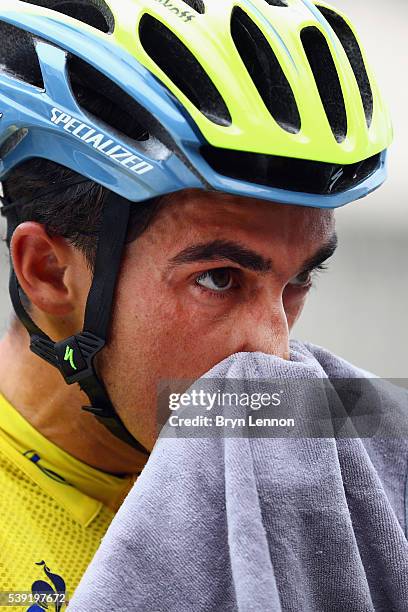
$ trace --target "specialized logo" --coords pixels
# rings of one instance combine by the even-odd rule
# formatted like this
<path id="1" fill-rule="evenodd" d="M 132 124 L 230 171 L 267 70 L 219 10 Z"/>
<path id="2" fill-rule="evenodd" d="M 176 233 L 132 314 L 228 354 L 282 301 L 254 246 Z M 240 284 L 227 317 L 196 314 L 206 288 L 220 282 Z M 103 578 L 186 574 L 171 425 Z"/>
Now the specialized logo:
<path id="1" fill-rule="evenodd" d="M 74 362 L 74 349 L 68 346 L 67 344 L 65 352 L 64 361 L 68 361 L 69 362 L 72 369 L 77 370 L 77 368 Z"/>
<path id="2" fill-rule="evenodd" d="M 63 126 L 65 131 L 70 133 L 80 140 L 92 146 L 103 154 L 139 175 L 146 173 L 154 169 L 154 166 L 143 160 L 115 142 L 113 139 L 109 139 L 103 134 L 98 132 L 90 126 L 57 108 L 53 108 L 51 112 L 51 122 L 56 125 Z"/>
<path id="3" fill-rule="evenodd" d="M 160 3 L 170 11 L 186 22 L 188 22 L 192 21 L 195 17 L 195 15 L 189 11 L 185 10 L 182 11 L 180 8 L 176 7 L 173 3 L 168 0 L 156 0 L 156 2 Z"/>
<path id="4" fill-rule="evenodd" d="M 335 186 L 338 182 L 343 176 L 344 175 L 344 171 L 343 168 L 340 168 L 339 170 L 332 175 L 330 179 L 329 192 L 332 192 Z"/>

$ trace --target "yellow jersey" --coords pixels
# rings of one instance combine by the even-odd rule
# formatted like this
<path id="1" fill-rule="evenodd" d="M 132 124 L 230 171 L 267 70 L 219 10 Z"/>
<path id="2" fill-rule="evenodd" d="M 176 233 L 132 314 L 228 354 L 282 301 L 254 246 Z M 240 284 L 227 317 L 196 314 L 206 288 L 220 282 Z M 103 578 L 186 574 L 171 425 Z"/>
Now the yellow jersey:
<path id="1" fill-rule="evenodd" d="M 49 610 L 58 612 L 65 609 L 66 602 L 73 593 L 85 570 L 90 562 L 118 507 L 134 482 L 135 478 L 120 478 L 95 469 L 73 457 L 40 434 L 5 398 L 0 395 L 0 605 L 8 604 L 8 610 Z M 48 603 L 38 593 L 49 593 Z M 52 594 L 62 593 L 65 588 L 65 596 Z"/>

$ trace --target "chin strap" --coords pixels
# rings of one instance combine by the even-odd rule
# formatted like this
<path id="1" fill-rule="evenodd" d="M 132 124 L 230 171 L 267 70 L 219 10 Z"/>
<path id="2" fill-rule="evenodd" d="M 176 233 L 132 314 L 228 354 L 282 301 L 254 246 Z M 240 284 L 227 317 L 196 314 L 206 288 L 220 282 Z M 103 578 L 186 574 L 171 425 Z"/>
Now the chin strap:
<path id="1" fill-rule="evenodd" d="M 148 455 L 147 450 L 132 436 L 123 423 L 110 400 L 106 388 L 96 373 L 94 361 L 96 355 L 106 344 L 114 293 L 127 232 L 130 209 L 129 201 L 112 192 L 107 192 L 103 205 L 101 228 L 99 232 L 93 281 L 88 297 L 86 306 L 83 331 L 60 342 L 53 342 L 34 322 L 23 306 L 18 281 L 12 265 L 9 285 L 11 300 L 17 316 L 29 333 L 31 350 L 59 370 L 68 384 L 78 383 L 89 399 L 90 405 L 82 408 L 89 412 L 114 435 L 134 448 Z M 17 211 L 17 206 L 21 201 L 2 207 L 2 214 L 8 218 L 7 242 L 10 243 L 12 233 L 19 223 Z M 82 182 L 77 180 L 64 183 L 64 187 Z M 60 183 L 58 192 L 62 187 Z"/>

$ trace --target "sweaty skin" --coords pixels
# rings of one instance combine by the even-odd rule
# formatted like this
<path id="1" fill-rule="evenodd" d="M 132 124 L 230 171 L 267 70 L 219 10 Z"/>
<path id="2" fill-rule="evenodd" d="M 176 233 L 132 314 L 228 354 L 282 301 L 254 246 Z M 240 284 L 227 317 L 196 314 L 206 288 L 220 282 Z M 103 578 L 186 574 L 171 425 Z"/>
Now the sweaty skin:
<path id="1" fill-rule="evenodd" d="M 98 367 L 115 406 L 128 428 L 143 445 L 150 449 L 156 440 L 156 388 L 161 379 L 196 379 L 226 357 L 239 351 L 260 351 L 288 359 L 290 330 L 301 313 L 312 282 L 312 269 L 329 257 L 335 249 L 333 212 L 327 210 L 274 204 L 249 198 L 191 190 L 170 196 L 146 231 L 126 248 L 117 288 L 109 345 L 98 356 Z M 27 333 L 15 320 L 0 344 L 0 391 L 41 433 L 76 457 L 100 469 L 114 473 L 133 473 L 143 462 L 139 453 L 115 438 L 80 407 L 88 401 L 76 385 L 67 387 L 57 371 L 29 351 Z M 80 331 L 91 276 L 83 255 L 61 238 L 49 237 L 40 224 L 30 222 L 20 225 L 13 238 L 12 255 L 19 282 L 31 302 L 33 319 L 56 341 Z"/>

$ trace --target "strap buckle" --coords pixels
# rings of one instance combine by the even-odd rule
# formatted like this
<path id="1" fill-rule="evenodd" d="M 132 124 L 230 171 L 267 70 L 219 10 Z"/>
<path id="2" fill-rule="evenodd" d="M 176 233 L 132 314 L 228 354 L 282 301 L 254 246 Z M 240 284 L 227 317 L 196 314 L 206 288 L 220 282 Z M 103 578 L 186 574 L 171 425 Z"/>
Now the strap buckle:
<path id="1" fill-rule="evenodd" d="M 60 370 L 67 384 L 72 384 L 94 375 L 93 360 L 96 355 L 105 345 L 105 341 L 97 336 L 89 332 L 82 332 L 56 343 L 46 338 L 36 335 L 32 337 L 30 347 L 33 352 L 44 359 L 49 363 Z"/>
<path id="2" fill-rule="evenodd" d="M 93 360 L 97 353 L 102 349 L 105 344 L 105 340 L 89 332 L 81 332 L 81 333 L 63 340 L 55 344 L 55 353 L 57 357 L 59 368 L 68 384 L 72 384 L 94 375 Z"/>

